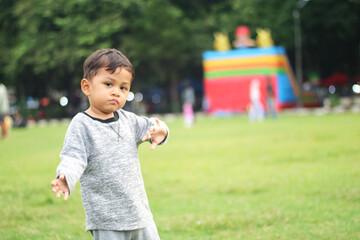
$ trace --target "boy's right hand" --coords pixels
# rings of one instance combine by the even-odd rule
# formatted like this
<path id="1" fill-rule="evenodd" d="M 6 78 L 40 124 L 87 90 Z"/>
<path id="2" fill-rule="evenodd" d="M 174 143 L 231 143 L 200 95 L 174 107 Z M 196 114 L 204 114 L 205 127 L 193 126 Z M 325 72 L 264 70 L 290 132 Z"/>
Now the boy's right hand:
<path id="1" fill-rule="evenodd" d="M 70 191 L 65 177 L 64 174 L 60 173 L 58 178 L 54 180 L 51 182 L 52 188 L 52 192 L 56 193 L 56 197 L 59 198 L 61 197 L 61 194 L 64 194 L 64 200 L 65 202 L 68 198 Z"/>

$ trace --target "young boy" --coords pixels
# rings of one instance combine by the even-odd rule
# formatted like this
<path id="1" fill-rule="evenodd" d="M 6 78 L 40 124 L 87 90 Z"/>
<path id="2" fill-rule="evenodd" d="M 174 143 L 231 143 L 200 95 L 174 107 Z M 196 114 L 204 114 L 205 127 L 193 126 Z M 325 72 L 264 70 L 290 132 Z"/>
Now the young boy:
<path id="1" fill-rule="evenodd" d="M 74 190 L 76 182 L 80 180 L 82 199 L 86 215 L 86 230 L 91 232 L 94 239 L 128 239 L 158 240 L 159 236 L 150 210 L 141 172 L 137 148 L 140 143 L 147 140 L 151 141 L 151 151 L 158 145 L 166 142 L 168 135 L 168 129 L 166 124 L 157 119 L 141 117 L 121 109 L 125 104 L 134 75 L 134 71 L 131 63 L 121 52 L 115 49 L 104 49 L 93 52 L 84 63 L 84 74 L 81 84 L 82 91 L 88 97 L 90 106 L 86 111 L 78 113 L 72 120 L 66 134 L 63 148 L 60 155 L 61 161 L 57 169 L 57 178 L 51 182 L 52 189 L 58 199 L 63 193 L 65 202 Z"/>

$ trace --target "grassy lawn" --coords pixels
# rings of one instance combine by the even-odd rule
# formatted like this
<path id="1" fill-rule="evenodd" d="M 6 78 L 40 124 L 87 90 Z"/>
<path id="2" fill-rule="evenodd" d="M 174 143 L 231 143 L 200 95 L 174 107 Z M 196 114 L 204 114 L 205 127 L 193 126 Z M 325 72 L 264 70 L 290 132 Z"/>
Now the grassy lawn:
<path id="1" fill-rule="evenodd" d="M 310 116 L 281 115 L 277 120 L 268 120 L 262 123 L 249 123 L 245 115 L 225 118 L 204 117 L 197 119 L 197 126 L 192 129 L 184 129 L 180 118 L 168 123 L 171 133 L 169 143 L 151 152 L 149 144 L 142 144 L 139 149 L 143 174 L 151 207 L 162 240 L 275 239 L 360 239 L 360 114 L 349 114 Z M 60 125 L 25 129 L 13 129 L 9 138 L 0 142 L 0 240 L 29 239 L 35 240 L 50 239 L 72 239 L 79 240 L 92 239 L 90 234 L 84 231 L 84 214 L 78 184 L 76 190 L 67 202 L 56 199 L 51 192 L 50 181 L 54 178 L 67 125 Z"/>

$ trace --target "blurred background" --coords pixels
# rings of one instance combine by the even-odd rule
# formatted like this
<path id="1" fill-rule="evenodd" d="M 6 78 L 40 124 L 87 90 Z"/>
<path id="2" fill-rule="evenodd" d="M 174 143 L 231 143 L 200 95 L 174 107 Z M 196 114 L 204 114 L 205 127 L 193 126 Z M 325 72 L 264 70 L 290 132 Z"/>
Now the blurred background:
<path id="1" fill-rule="evenodd" d="M 343 97 L 350 98 L 360 93 L 360 0 L 218 0 L 198 0 L 194 1 L 172 0 L 70 0 L 0 0 L 0 81 L 7 86 L 10 99 L 10 114 L 34 121 L 42 119 L 67 118 L 86 108 L 87 102 L 80 90 L 80 81 L 82 77 L 82 63 L 94 51 L 101 48 L 117 48 L 127 56 L 135 67 L 136 77 L 132 87 L 132 92 L 125 107 L 141 114 L 164 113 L 180 113 L 182 104 L 181 93 L 185 85 L 191 84 L 195 93 L 194 111 L 204 111 L 203 62 L 203 52 L 214 49 L 214 33 L 219 32 L 226 34 L 231 44 L 235 39 L 235 30 L 240 25 L 248 26 L 252 40 L 257 37 L 256 28 L 269 29 L 275 46 L 283 46 L 296 78 L 296 82 L 301 92 L 309 92 L 315 88 L 312 102 L 306 107 L 322 107 L 325 103 L 320 99 L 331 98 L 331 104 L 338 104 Z M 304 95 L 298 102 L 304 103 Z"/>

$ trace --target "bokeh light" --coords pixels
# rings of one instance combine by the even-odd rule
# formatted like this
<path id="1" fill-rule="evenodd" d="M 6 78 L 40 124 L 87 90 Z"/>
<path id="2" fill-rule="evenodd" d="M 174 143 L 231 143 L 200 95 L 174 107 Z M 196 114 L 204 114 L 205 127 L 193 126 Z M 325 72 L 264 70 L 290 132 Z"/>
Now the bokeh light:
<path id="1" fill-rule="evenodd" d="M 65 106 L 68 104 L 68 98 L 64 96 L 60 98 L 60 105 L 64 107 Z"/>
<path id="2" fill-rule="evenodd" d="M 152 102 L 155 104 L 157 104 L 161 102 L 161 96 L 158 94 L 156 94 L 152 96 Z"/>
<path id="3" fill-rule="evenodd" d="M 333 94 L 336 92 L 336 89 L 334 85 L 330 85 L 329 87 L 329 91 L 332 95 Z"/>
<path id="4" fill-rule="evenodd" d="M 143 99 L 143 94 L 139 92 L 135 94 L 135 101 L 137 102 L 141 102 Z"/>
<path id="5" fill-rule="evenodd" d="M 360 85 L 358 84 L 354 84 L 352 87 L 353 92 L 357 94 L 359 94 L 360 92 Z"/>
<path id="6" fill-rule="evenodd" d="M 127 101 L 133 101 L 134 99 L 134 93 L 133 92 L 129 92 L 128 96 L 127 97 Z"/>

